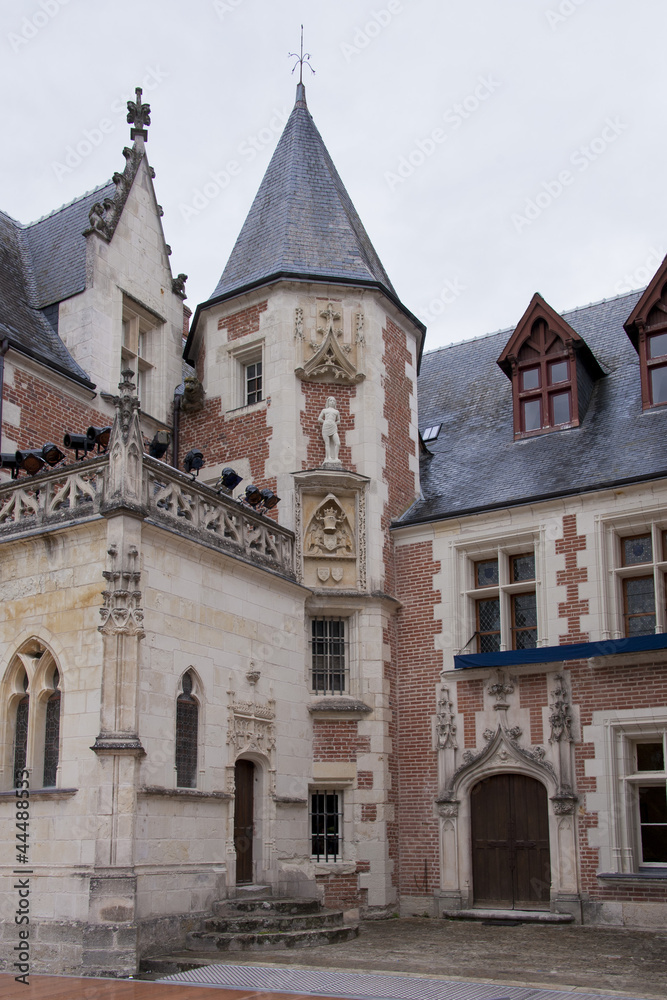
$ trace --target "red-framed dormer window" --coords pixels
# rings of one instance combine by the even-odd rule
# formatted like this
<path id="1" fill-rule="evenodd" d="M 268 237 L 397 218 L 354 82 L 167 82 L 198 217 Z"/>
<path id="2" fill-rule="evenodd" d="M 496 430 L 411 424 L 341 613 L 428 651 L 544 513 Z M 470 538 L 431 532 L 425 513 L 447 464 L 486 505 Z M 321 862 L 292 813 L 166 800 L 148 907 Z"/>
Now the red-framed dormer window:
<path id="1" fill-rule="evenodd" d="M 541 433 L 546 429 L 571 425 L 573 417 L 573 397 L 576 393 L 576 386 L 571 383 L 571 363 L 565 345 L 559 336 L 549 329 L 545 320 L 540 319 L 533 324 L 530 335 L 518 352 L 515 386 L 516 399 L 515 408 L 519 426 L 514 430 L 520 434 Z"/>
<path id="2" fill-rule="evenodd" d="M 647 409 L 661 406 L 667 404 L 667 257 L 658 269 L 652 280 L 642 295 L 624 326 L 629 337 L 639 355 L 640 367 L 642 409 Z"/>
<path id="3" fill-rule="evenodd" d="M 536 293 L 497 362 L 512 383 L 514 438 L 518 439 L 578 426 L 582 418 L 594 381 L 604 373 L 580 335 L 540 297 Z M 583 393 L 584 403 L 580 405 L 580 389 Z"/>

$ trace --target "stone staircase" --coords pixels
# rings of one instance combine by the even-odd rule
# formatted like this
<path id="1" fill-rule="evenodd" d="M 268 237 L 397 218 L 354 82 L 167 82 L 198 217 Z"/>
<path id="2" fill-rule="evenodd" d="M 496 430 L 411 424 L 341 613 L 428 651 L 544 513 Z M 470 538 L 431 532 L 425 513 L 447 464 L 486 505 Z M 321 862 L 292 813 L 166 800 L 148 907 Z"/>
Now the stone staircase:
<path id="1" fill-rule="evenodd" d="M 344 923 L 343 911 L 324 909 L 317 899 L 283 898 L 265 896 L 260 898 L 237 898 L 213 903 L 213 916 L 202 920 L 202 928 L 187 934 L 187 950 L 144 959 L 141 964 L 142 972 L 167 974 L 219 961 L 223 953 L 272 949 L 295 949 L 346 941 L 357 937 L 359 927 L 358 923 Z"/>

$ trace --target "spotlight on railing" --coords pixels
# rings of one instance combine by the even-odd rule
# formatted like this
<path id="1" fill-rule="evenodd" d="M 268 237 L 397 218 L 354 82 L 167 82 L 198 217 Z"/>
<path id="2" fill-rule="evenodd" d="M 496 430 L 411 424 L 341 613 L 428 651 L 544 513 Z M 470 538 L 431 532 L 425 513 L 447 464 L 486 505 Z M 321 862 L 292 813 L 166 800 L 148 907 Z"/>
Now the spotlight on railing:
<path id="1" fill-rule="evenodd" d="M 10 471 L 12 480 L 18 478 L 19 467 L 17 463 L 15 453 L 2 453 L 0 456 L 0 468 L 7 469 Z"/>
<path id="2" fill-rule="evenodd" d="M 96 427 L 92 426 L 87 429 L 86 436 L 91 450 L 96 445 L 98 453 L 107 450 L 111 432 L 111 426 L 101 427 Z"/>
<path id="3" fill-rule="evenodd" d="M 36 475 L 46 464 L 45 459 L 42 457 L 41 450 L 24 450 L 26 451 L 17 450 L 15 454 L 15 458 L 18 468 L 24 469 L 29 475 Z"/>
<path id="4" fill-rule="evenodd" d="M 64 454 L 53 442 L 49 442 L 42 445 L 41 454 L 44 460 L 48 465 L 53 467 L 65 458 Z"/>
<path id="5" fill-rule="evenodd" d="M 198 449 L 191 449 L 186 455 L 184 459 L 184 468 L 186 472 L 194 476 L 198 475 L 199 471 L 205 463 L 205 460 L 202 452 Z"/>
<path id="6" fill-rule="evenodd" d="M 262 496 L 260 491 L 257 486 L 251 484 L 246 487 L 244 501 L 252 507 L 258 506 L 262 501 Z"/>
<path id="7" fill-rule="evenodd" d="M 230 466 L 223 469 L 219 480 L 217 486 L 219 492 L 225 492 L 229 494 L 242 482 L 242 477 L 237 474 Z"/>
<path id="8" fill-rule="evenodd" d="M 151 441 L 148 448 L 148 452 L 151 457 L 158 459 L 162 459 L 169 447 L 171 440 L 171 436 L 169 432 L 164 430 L 158 430 Z"/>
<path id="9" fill-rule="evenodd" d="M 86 434 L 78 434 L 66 433 L 63 439 L 64 447 L 75 451 L 76 460 L 79 460 L 79 452 L 83 452 L 85 458 L 86 454 L 94 448 L 94 443 L 89 440 Z"/>
<path id="10" fill-rule="evenodd" d="M 269 489 L 265 488 L 260 491 L 262 499 L 262 507 L 267 510 L 273 509 L 280 502 L 280 498 Z"/>

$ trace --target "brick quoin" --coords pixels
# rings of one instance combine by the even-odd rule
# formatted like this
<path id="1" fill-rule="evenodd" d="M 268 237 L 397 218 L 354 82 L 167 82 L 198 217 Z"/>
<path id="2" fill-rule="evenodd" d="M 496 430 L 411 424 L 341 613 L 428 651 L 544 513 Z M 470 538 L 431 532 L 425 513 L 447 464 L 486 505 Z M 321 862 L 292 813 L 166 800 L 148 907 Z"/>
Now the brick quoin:
<path id="1" fill-rule="evenodd" d="M 377 818 L 377 804 L 365 803 L 361 807 L 361 822 L 363 823 L 376 822 Z"/>
<path id="2" fill-rule="evenodd" d="M 386 316 L 386 327 L 383 331 L 384 354 L 382 360 L 384 368 L 384 393 L 383 414 L 390 430 L 388 435 L 382 435 L 382 443 L 385 453 L 383 479 L 388 488 L 388 497 L 381 519 L 381 525 L 384 535 L 385 592 L 394 595 L 396 588 L 392 541 L 389 532 L 390 523 L 412 503 L 417 493 L 416 473 L 410 469 L 410 457 L 416 455 L 416 446 L 410 435 L 411 417 L 411 398 L 414 391 L 414 384 L 405 371 L 412 360 L 407 344 L 406 334 Z"/>
<path id="3" fill-rule="evenodd" d="M 354 720 L 314 720 L 313 727 L 313 760 L 318 761 L 337 761 L 356 762 L 358 753 L 366 753 L 370 751 L 370 737 L 358 735 L 358 722 Z"/>
<path id="4" fill-rule="evenodd" d="M 338 429 L 341 444 L 339 454 L 343 468 L 356 473 L 356 467 L 352 461 L 351 449 L 346 442 L 346 434 L 354 428 L 354 417 L 350 412 L 351 400 L 356 397 L 357 386 L 337 385 L 301 382 L 302 393 L 305 398 L 305 404 L 300 416 L 301 427 L 307 440 L 307 457 L 302 462 L 302 470 L 320 467 L 324 463 L 325 449 L 321 425 L 318 420 L 319 415 L 326 404 L 326 400 L 330 395 L 335 398 L 340 417 Z"/>
<path id="5" fill-rule="evenodd" d="M 357 787 L 360 789 L 372 789 L 374 785 L 374 776 L 372 771 L 357 771 Z"/>
<path id="6" fill-rule="evenodd" d="M 4 418 L 2 428 L 2 440 L 9 438 L 17 442 L 17 447 L 22 450 L 40 448 L 44 443 L 53 442 L 64 451 L 63 437 L 66 432 L 85 433 L 89 426 L 109 426 L 110 418 L 93 407 L 82 403 L 31 374 L 16 369 L 14 375 L 14 385 L 4 384 L 3 399 L 21 408 L 21 426 L 17 427 Z"/>
<path id="7" fill-rule="evenodd" d="M 520 687 L 520 708 L 529 710 L 530 715 L 531 743 L 540 744 L 544 740 L 542 709 L 548 702 L 547 685 L 546 677 L 542 675 L 529 675 L 521 678 Z"/>
<path id="8" fill-rule="evenodd" d="M 588 568 L 577 566 L 577 553 L 587 549 L 587 536 L 577 534 L 576 515 L 563 515 L 563 539 L 556 539 L 555 550 L 557 555 L 563 555 L 565 559 L 565 570 L 557 570 L 557 585 L 566 587 L 566 600 L 558 604 L 559 617 L 568 619 L 568 633 L 559 637 L 559 644 L 568 644 L 589 641 L 590 634 L 581 630 L 581 616 L 589 613 L 589 600 L 579 598 L 579 584 L 588 581 Z"/>
<path id="9" fill-rule="evenodd" d="M 456 685 L 457 693 L 458 712 L 463 715 L 464 723 L 464 748 L 476 748 L 476 713 L 483 711 L 483 697 L 484 683 L 482 679 L 477 680 L 459 680 Z"/>
<path id="10" fill-rule="evenodd" d="M 383 644 L 385 649 L 389 649 L 389 659 L 383 661 L 383 675 L 385 687 L 388 694 L 388 702 L 391 712 L 387 727 L 387 735 L 392 749 L 387 756 L 387 769 L 389 777 L 389 786 L 386 792 L 389 817 L 386 822 L 386 832 L 388 847 L 388 854 L 391 864 L 391 878 L 393 887 L 398 890 L 399 878 L 399 801 L 398 720 L 399 703 L 397 670 L 398 652 L 398 628 L 395 616 L 383 630 Z"/>
<path id="11" fill-rule="evenodd" d="M 221 317 L 218 322 L 218 330 L 227 329 L 227 341 L 232 341 L 253 333 L 259 332 L 260 326 L 260 316 L 268 307 L 267 300 L 225 317 Z"/>
<path id="12" fill-rule="evenodd" d="M 431 894 L 439 884 L 439 824 L 433 810 L 438 791 L 437 753 L 432 747 L 432 717 L 435 713 L 437 689 L 443 664 L 441 651 L 436 648 L 436 637 L 441 633 L 441 623 L 434 618 L 433 608 L 441 602 L 441 594 L 433 588 L 434 575 L 440 571 L 440 562 L 433 560 L 432 543 L 427 542 L 397 547 L 395 553 L 397 594 L 402 606 L 396 617 L 399 641 L 398 652 L 398 701 L 397 712 L 399 776 L 399 881 L 401 893 L 410 896 Z"/>

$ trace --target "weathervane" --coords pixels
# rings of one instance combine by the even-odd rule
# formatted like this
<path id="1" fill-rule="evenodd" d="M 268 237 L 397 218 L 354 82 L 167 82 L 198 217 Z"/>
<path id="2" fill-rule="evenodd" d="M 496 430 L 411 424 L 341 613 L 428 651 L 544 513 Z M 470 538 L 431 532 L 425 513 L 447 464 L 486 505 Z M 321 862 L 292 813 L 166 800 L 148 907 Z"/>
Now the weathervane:
<path id="1" fill-rule="evenodd" d="M 310 64 L 310 54 L 303 51 L 303 23 L 301 26 L 301 38 L 300 55 L 293 53 L 289 53 L 287 57 L 294 57 L 297 61 L 294 65 L 292 72 L 293 74 L 298 64 L 300 67 L 300 73 L 299 84 L 303 84 L 302 73 L 304 61 L 314 75 L 315 71 Z"/>
<path id="2" fill-rule="evenodd" d="M 127 122 L 137 127 L 131 129 L 130 137 L 133 141 L 136 136 L 140 136 L 147 142 L 148 134 L 144 126 L 150 125 L 150 104 L 141 102 L 142 92 L 142 88 L 135 87 L 136 101 L 127 101 L 128 112 L 127 117 Z"/>

